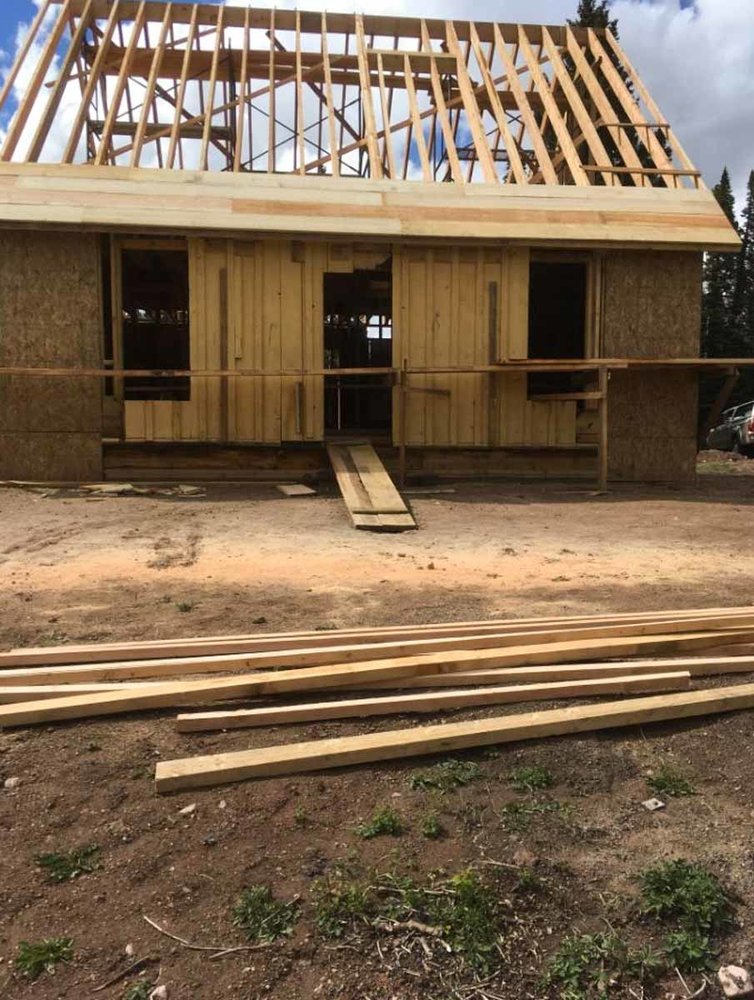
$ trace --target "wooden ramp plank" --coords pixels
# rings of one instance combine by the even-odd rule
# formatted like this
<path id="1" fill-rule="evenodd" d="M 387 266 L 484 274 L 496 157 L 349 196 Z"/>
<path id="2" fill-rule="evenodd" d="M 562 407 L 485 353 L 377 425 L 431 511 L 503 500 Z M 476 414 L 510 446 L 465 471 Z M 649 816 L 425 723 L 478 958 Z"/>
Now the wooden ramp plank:
<path id="1" fill-rule="evenodd" d="M 561 698 L 576 698 L 600 695 L 688 689 L 691 675 L 687 672 L 668 673 L 579 680 L 569 682 L 513 685 L 417 694 L 341 700 L 326 702 L 200 713 L 181 714 L 177 718 L 176 725 L 179 732 L 204 731 L 235 728 L 246 728 L 348 718 L 359 718 L 402 713 L 428 713 L 440 710 L 454 710 L 491 704 L 513 703 Z"/>
<path id="2" fill-rule="evenodd" d="M 355 528 L 383 531 L 402 531 L 416 528 L 415 521 L 392 484 L 393 496 L 388 493 L 384 481 L 375 471 L 374 462 L 378 464 L 386 479 L 391 482 L 370 444 L 350 447 L 330 444 L 327 449 L 340 491 L 353 524 Z M 362 452 L 358 453 L 367 478 L 367 483 L 356 466 L 352 453 L 354 447 L 372 451 L 373 459 Z M 374 497 L 370 494 L 369 489 L 374 489 Z M 384 501 L 386 505 L 384 510 L 381 505 Z"/>
<path id="3" fill-rule="evenodd" d="M 269 776 L 300 773 L 350 765 L 454 751 L 508 742 L 652 723 L 754 708 L 754 683 L 707 690 L 658 695 L 590 705 L 495 717 L 458 723 L 447 723 L 348 737 L 342 737 L 159 762 L 155 774 L 156 791 L 163 793 Z"/>
<path id="4" fill-rule="evenodd" d="M 376 452 L 371 444 L 350 445 L 348 449 L 355 468 L 359 476 L 373 508 L 378 514 L 407 514 L 409 511 Z"/>

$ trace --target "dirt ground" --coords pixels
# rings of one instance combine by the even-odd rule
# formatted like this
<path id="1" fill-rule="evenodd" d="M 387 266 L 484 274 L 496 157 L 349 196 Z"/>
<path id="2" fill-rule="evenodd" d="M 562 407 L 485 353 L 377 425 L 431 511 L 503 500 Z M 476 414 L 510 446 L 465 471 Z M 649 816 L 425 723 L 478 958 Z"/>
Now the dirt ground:
<path id="1" fill-rule="evenodd" d="M 737 893 L 737 925 L 722 944 L 721 960 L 751 965 L 754 876 L 754 715 L 745 712 L 717 719 L 504 747 L 471 757 L 481 767 L 479 780 L 443 795 L 410 787 L 410 776 L 433 762 L 412 760 L 156 797 L 151 780 L 158 759 L 419 724 L 409 717 L 208 734 L 176 734 L 170 712 L 0 732 L 0 782 L 18 776 L 18 787 L 0 791 L 0 997 L 46 1000 L 84 997 L 139 958 L 149 958 L 148 978 L 166 986 L 170 1000 L 234 998 L 400 1000 L 501 997 L 510 1000 L 564 996 L 541 977 L 563 934 L 619 927 L 640 941 L 654 934 L 636 915 L 637 874 L 652 862 L 678 857 L 703 862 Z M 693 488 L 617 488 L 603 497 L 578 484 L 458 484 L 448 493 L 410 495 L 419 531 L 393 535 L 354 531 L 334 491 L 287 500 L 271 486 L 208 487 L 203 497 L 131 496 L 96 499 L 65 491 L 0 490 L 0 648 L 72 642 L 482 618 L 752 604 L 754 549 L 749 543 L 754 496 L 749 477 L 708 471 Z M 481 982 L 424 939 L 363 928 L 330 940 L 315 928 L 314 887 L 343 869 L 355 880 L 452 875 L 470 867 L 491 879 L 506 914 L 502 966 Z M 241 889 L 268 884 L 280 900 L 300 899 L 300 917 L 290 938 L 272 947 L 213 958 L 158 933 L 143 917 L 189 942 L 226 948 L 244 944 L 231 913 Z M 72 937 L 74 959 L 30 983 L 12 969 L 19 942 Z M 97 844 L 100 867 L 70 882 L 49 884 L 34 862 L 38 854 Z M 698 794 L 673 800 L 658 814 L 643 810 L 647 775 L 666 762 L 682 768 Z M 508 773 L 519 764 L 547 766 L 556 781 L 543 800 L 513 791 Z M 385 805 L 396 808 L 408 830 L 401 836 L 361 840 L 353 830 Z M 704 984 L 699 976 L 661 978 L 643 997 L 686 997 Z M 430 841 L 420 831 L 429 810 L 437 815 L 446 835 Z M 555 802 L 512 823 L 510 803 Z M 123 998 L 136 973 L 95 995 Z M 521 868 L 537 873 L 536 890 L 520 885 Z M 480 708 L 453 714 L 454 719 L 495 714 Z M 641 996 L 618 983 L 609 996 Z M 704 996 L 722 995 L 710 984 Z"/>

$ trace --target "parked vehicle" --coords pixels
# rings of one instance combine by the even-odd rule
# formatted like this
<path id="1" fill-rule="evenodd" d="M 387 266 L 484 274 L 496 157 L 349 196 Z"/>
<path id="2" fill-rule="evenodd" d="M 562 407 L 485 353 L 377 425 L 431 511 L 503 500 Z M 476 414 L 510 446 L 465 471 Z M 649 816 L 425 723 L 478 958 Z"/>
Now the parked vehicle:
<path id="1" fill-rule="evenodd" d="M 723 411 L 721 418 L 721 422 L 710 430 L 707 437 L 707 447 L 724 451 L 734 451 L 749 457 L 754 457 L 754 400 Z"/>

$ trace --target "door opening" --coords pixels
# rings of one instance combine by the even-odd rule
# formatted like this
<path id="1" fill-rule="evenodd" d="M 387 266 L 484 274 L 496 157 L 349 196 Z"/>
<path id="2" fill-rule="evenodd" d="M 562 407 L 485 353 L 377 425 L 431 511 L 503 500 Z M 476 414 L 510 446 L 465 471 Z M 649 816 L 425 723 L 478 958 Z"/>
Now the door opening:
<path id="1" fill-rule="evenodd" d="M 587 262 L 534 261 L 530 264 L 528 355 L 530 359 L 572 359 L 585 357 L 587 298 Z M 529 395 L 576 390 L 580 387 L 577 383 L 583 378 L 582 373 L 532 372 L 528 377 Z"/>
<path id="2" fill-rule="evenodd" d="M 325 273 L 324 278 L 324 367 L 333 369 L 352 368 L 383 368 L 392 366 L 392 288 L 391 273 L 392 261 L 390 257 L 376 270 L 358 270 L 352 273 Z M 329 435 L 366 433 L 382 436 L 390 435 L 392 426 L 392 382 L 390 374 L 365 374 L 325 377 L 324 414 L 325 432 Z"/>
<path id="3" fill-rule="evenodd" d="M 188 256 L 187 250 L 143 250 L 124 248 L 121 257 L 122 279 L 122 347 L 124 367 L 140 370 L 190 370 L 189 295 Z M 126 400 L 173 400 L 184 401 L 190 399 L 191 381 L 186 375 L 160 378 L 139 376 L 125 379 L 124 395 Z"/>

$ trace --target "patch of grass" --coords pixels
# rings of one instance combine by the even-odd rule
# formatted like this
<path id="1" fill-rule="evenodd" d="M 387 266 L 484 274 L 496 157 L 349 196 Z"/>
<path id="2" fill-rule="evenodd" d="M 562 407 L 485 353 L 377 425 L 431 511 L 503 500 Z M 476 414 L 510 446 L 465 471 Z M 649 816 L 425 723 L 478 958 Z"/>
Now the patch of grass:
<path id="1" fill-rule="evenodd" d="M 646 782 L 649 789 L 657 796 L 665 795 L 672 797 L 686 797 L 696 794 L 693 785 L 679 770 L 668 764 L 663 764 L 658 768 L 657 772 L 647 777 Z"/>
<path id="2" fill-rule="evenodd" d="M 154 983 L 146 979 L 141 979 L 129 986 L 125 991 L 123 1000 L 148 1000 L 155 987 Z"/>
<path id="3" fill-rule="evenodd" d="M 355 831 L 357 835 L 363 839 L 371 839 L 381 836 L 401 836 L 405 831 L 404 825 L 398 813 L 392 807 L 388 806 L 375 811 L 370 821 L 356 827 Z"/>
<path id="4" fill-rule="evenodd" d="M 428 813 L 425 817 L 422 823 L 421 830 L 423 836 L 428 839 L 438 839 L 442 837 L 445 831 L 436 813 Z"/>
<path id="5" fill-rule="evenodd" d="M 532 792 L 544 790 L 551 787 L 555 780 L 553 775 L 546 767 L 536 766 L 521 766 L 513 769 L 509 774 L 509 778 L 514 789 L 520 792 Z"/>
<path id="6" fill-rule="evenodd" d="M 196 602 L 186 601 L 180 601 L 176 603 L 176 607 L 179 612 L 186 613 L 191 612 L 196 606 Z"/>
<path id="7" fill-rule="evenodd" d="M 443 794 L 459 787 L 464 786 L 481 777 L 483 772 L 478 763 L 474 761 L 450 758 L 436 764 L 424 771 L 412 774 L 409 780 L 410 787 L 414 789 L 438 791 Z"/>
<path id="8" fill-rule="evenodd" d="M 460 954 L 468 965 L 479 971 L 487 971 L 497 955 L 496 945 L 499 937 L 499 918 L 497 894 L 471 870 L 456 875 L 448 884 L 452 894 L 431 897 L 430 916 L 443 927 L 443 936 L 456 953 Z"/>
<path id="9" fill-rule="evenodd" d="M 500 935 L 501 917 L 498 900 L 498 893 L 475 872 L 469 869 L 439 883 L 430 882 L 425 886 L 416 885 L 412 880 L 383 876 L 380 882 L 381 888 L 393 893 L 392 899 L 382 900 L 382 918 L 400 921 L 415 919 L 422 923 L 436 928 L 441 939 L 468 966 L 478 972 L 487 972 L 497 965 L 501 955 L 496 948 Z"/>
<path id="10" fill-rule="evenodd" d="M 734 902 L 715 875 L 699 864 L 679 859 L 657 865 L 644 871 L 640 876 L 642 913 L 672 927 L 665 941 L 665 951 L 670 962 L 687 971 L 698 971 L 711 967 L 715 954 L 712 938 L 729 930 L 734 924 Z"/>
<path id="11" fill-rule="evenodd" d="M 355 881 L 350 881 L 340 874 L 333 877 L 317 880 L 312 887 L 315 926 L 324 937 L 332 939 L 340 938 L 358 921 L 367 922 L 373 906 L 372 892 L 369 888 Z"/>
<path id="12" fill-rule="evenodd" d="M 72 880 L 83 874 L 95 871 L 99 866 L 98 861 L 99 847 L 95 845 L 86 846 L 63 853 L 48 853 L 35 856 L 34 860 L 39 867 L 44 870 L 48 881 L 60 883 Z"/>
<path id="13" fill-rule="evenodd" d="M 513 802 L 503 805 L 500 811 L 501 817 L 506 826 L 519 832 L 528 830 L 534 816 L 550 813 L 558 813 L 565 817 L 569 815 L 568 808 L 555 800 L 545 799 L 538 801 L 529 801 Z"/>
<path id="14" fill-rule="evenodd" d="M 545 884 L 543 879 L 538 876 L 532 868 L 524 866 L 519 871 L 515 887 L 515 892 L 532 894 L 542 888 Z"/>
<path id="15" fill-rule="evenodd" d="M 54 632 L 52 633 L 43 635 L 37 640 L 36 645 L 44 647 L 56 646 L 62 643 L 66 638 L 63 633 Z"/>
<path id="16" fill-rule="evenodd" d="M 269 943 L 291 934 L 299 915 L 299 902 L 295 899 L 289 902 L 283 902 L 275 899 L 270 888 L 264 885 L 255 885 L 244 890 L 237 901 L 233 911 L 233 924 L 243 930 L 250 941 L 257 943 Z"/>
<path id="17" fill-rule="evenodd" d="M 21 941 L 18 947 L 18 953 L 14 961 L 14 968 L 29 980 L 36 980 L 44 972 L 53 973 L 57 964 L 71 961 L 73 957 L 73 940 L 68 937 L 55 937 L 32 943 L 25 941 Z"/>
<path id="18" fill-rule="evenodd" d="M 411 920 L 436 929 L 437 937 L 424 937 L 425 941 L 437 940 L 444 956 L 446 945 L 461 963 L 479 972 L 490 970 L 500 962 L 500 954 L 497 948 L 502 922 L 497 890 L 473 871 L 467 870 L 441 882 L 431 879 L 423 886 L 411 878 L 388 872 L 374 877 L 369 883 L 349 878 L 343 872 L 317 881 L 312 888 L 315 924 L 320 934 L 327 938 L 342 938 L 361 929 L 379 933 L 385 923 L 406 926 L 399 933 L 411 934 L 416 932 L 408 925 Z"/>
<path id="19" fill-rule="evenodd" d="M 559 948 L 550 961 L 546 977 L 547 985 L 558 987 L 559 1000 L 587 1000 L 591 997 L 608 997 L 611 981 L 633 982 L 642 987 L 652 980 L 662 968 L 661 958 L 655 951 L 646 947 L 634 950 L 615 932 L 569 935 L 562 940 Z"/>
<path id="20" fill-rule="evenodd" d="M 294 812 L 294 823 L 297 828 L 301 829 L 306 828 L 309 824 L 309 819 L 302 805 L 298 805 Z"/>

